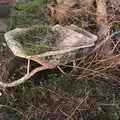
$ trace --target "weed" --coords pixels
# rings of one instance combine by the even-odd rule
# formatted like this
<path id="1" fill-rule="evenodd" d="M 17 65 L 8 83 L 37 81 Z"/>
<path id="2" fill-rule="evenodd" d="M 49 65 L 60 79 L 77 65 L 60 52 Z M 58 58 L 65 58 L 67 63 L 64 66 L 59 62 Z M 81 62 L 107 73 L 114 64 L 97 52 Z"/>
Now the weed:
<path id="1" fill-rule="evenodd" d="M 32 25 L 41 24 L 55 24 L 55 22 L 56 22 L 54 18 L 51 17 L 50 10 L 45 6 L 46 0 L 32 0 L 24 3 L 18 2 L 17 3 L 16 9 L 13 11 L 12 15 L 12 19 L 10 29 L 13 29 L 17 27 L 28 27 Z"/>
<path id="2" fill-rule="evenodd" d="M 120 29 L 120 25 L 117 24 L 113 26 L 112 29 L 112 30 L 117 31 L 119 31 Z"/>

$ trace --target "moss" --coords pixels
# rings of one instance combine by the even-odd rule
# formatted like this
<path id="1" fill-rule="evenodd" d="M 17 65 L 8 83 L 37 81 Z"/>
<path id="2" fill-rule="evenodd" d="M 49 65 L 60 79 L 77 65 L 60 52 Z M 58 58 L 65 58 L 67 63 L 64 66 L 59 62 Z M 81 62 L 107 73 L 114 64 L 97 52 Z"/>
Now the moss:
<path id="1" fill-rule="evenodd" d="M 31 19 L 29 18 L 33 17 L 33 14 L 40 11 L 41 8 L 44 3 L 45 0 L 31 0 L 29 1 L 24 3 L 20 2 L 15 3 L 17 4 L 16 7 L 17 9 L 14 10 L 12 16 L 13 19 L 11 25 L 10 29 L 11 29 L 15 27 L 16 27 L 16 25 L 22 26 L 22 23 L 24 25 L 28 23 L 29 20 L 27 19 Z"/>
<path id="2" fill-rule="evenodd" d="M 45 2 L 47 0 L 31 0 L 25 3 L 20 3 L 18 2 L 17 4 L 18 8 L 23 10 L 24 11 L 28 13 L 34 13 L 39 11 L 41 7 Z"/>
<path id="3" fill-rule="evenodd" d="M 120 29 L 120 25 L 118 24 L 117 24 L 113 26 L 112 29 L 112 30 L 119 31 Z"/>
<path id="4" fill-rule="evenodd" d="M 37 47 L 39 46 L 34 46 L 36 47 L 33 46 L 31 47 L 27 48 L 29 47 L 25 48 L 23 48 L 23 52 L 28 55 L 35 55 L 44 53 L 48 51 L 51 51 L 51 49 L 41 46 Z"/>
<path id="5" fill-rule="evenodd" d="M 26 53 L 28 55 L 34 55 L 44 53 L 48 51 L 50 51 L 55 50 L 51 47 L 55 47 L 56 43 L 55 45 L 57 37 L 57 33 L 53 33 L 51 30 L 51 27 L 42 25 L 37 25 L 35 26 L 34 26 L 30 28 L 26 31 L 24 31 L 17 33 L 14 37 L 14 39 L 18 41 L 18 42 L 22 44 L 24 53 Z"/>

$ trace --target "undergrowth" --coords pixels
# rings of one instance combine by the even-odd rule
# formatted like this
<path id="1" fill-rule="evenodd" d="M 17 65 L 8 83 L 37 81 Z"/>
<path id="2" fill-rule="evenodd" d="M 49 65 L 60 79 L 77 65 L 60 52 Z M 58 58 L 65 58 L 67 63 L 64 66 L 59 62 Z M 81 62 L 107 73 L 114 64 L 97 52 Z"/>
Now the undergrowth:
<path id="1" fill-rule="evenodd" d="M 29 118 L 30 120 L 34 119 L 35 120 L 57 120 L 55 119 L 62 120 L 60 119 L 69 120 L 78 120 L 79 118 L 87 120 L 88 118 L 92 120 L 119 120 L 120 111 L 120 107 L 119 100 L 120 95 L 117 88 L 117 84 L 115 83 L 114 82 L 114 78 L 109 81 L 108 82 L 109 79 L 102 77 L 90 77 L 86 79 L 76 80 L 76 77 L 73 76 L 69 73 L 65 75 L 62 74 L 57 71 L 59 70 L 51 70 L 53 71 L 47 70 L 49 71 L 43 71 L 35 76 L 29 81 L 25 83 L 25 84 L 18 87 L 7 89 L 7 90 L 2 98 L 4 100 L 0 102 L 6 105 L 2 110 L 2 114 L 3 113 L 10 115 L 15 119 L 15 118 L 19 120 L 20 119 Z M 82 112 L 82 116 L 78 113 L 71 115 L 74 109 L 72 109 L 77 107 L 79 106 L 78 112 Z M 18 110 L 16 111 L 13 109 L 11 113 L 10 111 L 12 107 Z M 8 104 L 4 101 L 8 100 L 9 98 Z M 11 108 L 8 108 L 6 106 L 11 106 Z M 112 91 L 116 90 L 116 92 Z M 69 115 L 71 116 L 69 119 Z M 7 115 L 5 118 L 7 119 Z M 7 97 L 6 95 L 7 92 Z M 95 113 L 92 112 L 94 111 Z"/>
<path id="2" fill-rule="evenodd" d="M 12 20 L 11 24 L 10 29 L 13 29 L 17 27 L 28 27 L 32 25 L 41 24 L 45 24 L 50 25 L 50 24 L 52 25 L 56 23 L 54 22 L 56 22 L 54 18 L 52 17 L 51 16 L 50 10 L 46 7 L 46 0 L 31 0 L 29 1 L 24 3 L 18 2 L 17 1 L 17 5 L 12 14 Z"/>
<path id="3" fill-rule="evenodd" d="M 67 66 L 60 66 L 64 70 L 64 74 L 57 69 L 51 70 L 43 71 L 37 74 L 24 84 L 14 88 L 5 89 L 2 93 L 3 94 L 0 98 L 0 120 L 19 120 L 23 119 L 28 120 L 119 120 L 120 118 L 120 76 L 119 74 L 120 70 L 119 66 L 112 66 L 112 64 L 104 63 L 105 57 L 104 60 L 100 57 L 96 58 L 96 56 L 86 60 L 84 57 L 76 62 L 78 66 L 77 70 L 72 69 L 73 67 L 72 63 L 66 67 Z M 51 17 L 49 9 L 45 7 L 46 2 L 41 2 L 38 7 L 39 0 L 32 0 L 27 3 L 17 3 L 17 7 L 13 13 L 13 20 L 11 24 L 11 29 L 18 27 L 26 27 L 37 24 L 41 24 L 52 25 L 56 23 L 55 19 Z M 17 72 L 19 73 L 14 76 L 12 80 L 20 78 L 20 71 Z M 119 26 L 116 25 L 112 27 L 113 31 L 119 30 Z M 83 22 L 79 21 L 79 26 L 82 26 Z M 91 23 L 94 23 L 94 20 L 91 20 Z M 30 54 L 34 52 L 32 51 Z"/>
<path id="4" fill-rule="evenodd" d="M 41 8 L 42 6 L 46 1 L 47 0 L 31 0 L 25 3 L 24 2 L 19 4 L 18 2 L 17 5 L 18 9 L 20 9 L 26 12 L 31 14 L 34 13 L 38 12 Z"/>

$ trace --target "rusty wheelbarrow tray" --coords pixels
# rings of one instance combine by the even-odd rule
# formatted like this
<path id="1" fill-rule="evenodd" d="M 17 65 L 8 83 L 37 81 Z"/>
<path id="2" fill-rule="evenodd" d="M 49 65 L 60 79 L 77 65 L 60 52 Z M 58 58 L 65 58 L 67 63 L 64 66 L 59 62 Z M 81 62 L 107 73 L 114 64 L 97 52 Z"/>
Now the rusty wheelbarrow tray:
<path id="1" fill-rule="evenodd" d="M 42 70 L 48 69 L 52 69 L 60 65 L 69 63 L 71 61 L 75 59 L 76 52 L 78 54 L 79 51 L 83 49 L 91 47 L 95 45 L 95 41 L 97 40 L 97 36 L 90 33 L 74 25 L 70 25 L 70 26 L 63 27 L 60 25 L 56 25 L 51 29 L 54 31 L 58 31 L 61 36 L 62 40 L 57 46 L 59 49 L 55 51 L 49 51 L 38 55 L 34 55 L 30 56 L 26 55 L 22 50 L 22 45 L 15 40 L 14 41 L 14 36 L 15 34 L 20 32 L 24 30 L 18 28 L 10 31 L 5 34 L 5 39 L 9 48 L 10 48 L 14 55 L 23 58 L 28 59 L 28 67 L 27 74 L 20 79 L 12 83 L 8 83 L 8 84 L 0 82 L 0 85 L 6 87 L 11 87 L 16 86 L 24 82 L 37 72 L 41 71 Z M 30 72 L 29 73 L 30 60 L 34 61 L 38 63 L 43 66 L 37 68 L 34 70 Z M 28 29 L 23 29 L 26 30 Z"/>

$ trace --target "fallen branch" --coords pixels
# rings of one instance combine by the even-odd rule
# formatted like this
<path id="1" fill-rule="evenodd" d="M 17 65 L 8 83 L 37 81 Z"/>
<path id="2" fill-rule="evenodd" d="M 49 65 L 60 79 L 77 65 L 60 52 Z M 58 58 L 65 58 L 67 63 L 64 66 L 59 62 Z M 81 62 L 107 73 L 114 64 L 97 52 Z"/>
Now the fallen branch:
<path id="1" fill-rule="evenodd" d="M 39 67 L 37 68 L 36 68 L 33 70 L 28 74 L 27 74 L 21 78 L 13 82 L 9 83 L 5 83 L 1 81 L 0 82 L 0 87 L 4 88 L 9 87 L 14 87 L 19 85 L 25 82 L 26 81 L 35 74 L 40 71 L 45 70 L 50 68 L 44 67 Z"/>

